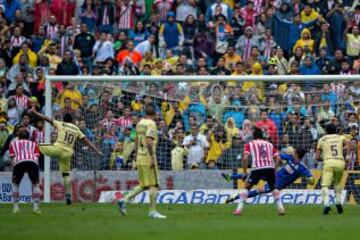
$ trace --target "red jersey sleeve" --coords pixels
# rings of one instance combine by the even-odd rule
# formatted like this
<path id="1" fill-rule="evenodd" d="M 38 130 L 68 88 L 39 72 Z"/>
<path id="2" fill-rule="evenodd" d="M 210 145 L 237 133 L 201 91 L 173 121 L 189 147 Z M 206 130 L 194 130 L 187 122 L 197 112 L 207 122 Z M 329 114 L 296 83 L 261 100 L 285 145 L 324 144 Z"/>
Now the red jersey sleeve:
<path id="1" fill-rule="evenodd" d="M 13 143 L 11 143 L 9 147 L 9 156 L 11 157 L 15 157 L 15 153 Z"/>
<path id="2" fill-rule="evenodd" d="M 248 142 L 246 145 L 245 143 L 244 150 L 244 155 L 250 155 L 250 146 Z"/>

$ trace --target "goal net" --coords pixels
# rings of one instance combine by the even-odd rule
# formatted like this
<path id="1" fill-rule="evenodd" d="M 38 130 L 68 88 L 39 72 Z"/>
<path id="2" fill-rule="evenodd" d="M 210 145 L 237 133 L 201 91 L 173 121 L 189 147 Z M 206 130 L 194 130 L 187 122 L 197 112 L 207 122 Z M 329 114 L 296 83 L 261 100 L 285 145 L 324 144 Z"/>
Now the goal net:
<path id="1" fill-rule="evenodd" d="M 52 76 L 47 87 L 46 113 L 60 120 L 65 113 L 72 113 L 77 125 L 90 140 L 99 147 L 104 154 L 101 158 L 89 149 L 81 141 L 76 143 L 71 172 L 73 197 L 75 201 L 99 201 L 101 191 L 114 191 L 102 197 L 104 201 L 120 197 L 137 184 L 136 160 L 135 153 L 136 124 L 144 114 L 144 105 L 151 104 L 155 106 L 158 132 L 157 159 L 160 172 L 160 186 L 161 190 L 158 201 L 165 203 L 223 203 L 228 196 L 236 192 L 244 183 L 240 180 L 225 181 L 221 173 L 230 174 L 241 172 L 244 144 L 252 139 L 252 126 L 259 126 L 263 131 L 265 136 L 283 153 L 291 153 L 294 149 L 301 148 L 307 151 L 302 161 L 312 173 L 316 184 L 310 185 L 305 177 L 300 178 L 283 192 L 283 198 L 289 203 L 301 204 L 310 203 L 321 203 L 320 182 L 322 165 L 315 160 L 315 150 L 317 141 L 324 133 L 324 125 L 331 122 L 337 125 L 339 133 L 344 134 L 352 141 L 351 160 L 346 167 L 347 171 L 343 179 L 344 191 L 344 200 L 349 203 L 360 203 L 359 184 L 360 179 L 359 166 L 359 102 L 360 78 L 356 76 L 219 76 L 171 76 L 153 77 L 147 76 L 125 77 L 116 76 L 112 77 L 66 77 Z M 58 171 L 58 160 L 52 159 L 45 172 L 45 200 L 62 201 L 65 195 L 62 178 Z M 49 140 L 56 140 L 56 133 L 48 128 L 47 135 Z M 140 202 L 145 202 L 147 197 L 145 193 L 134 200 Z M 259 197 L 250 201 L 264 203 L 269 199 Z"/>

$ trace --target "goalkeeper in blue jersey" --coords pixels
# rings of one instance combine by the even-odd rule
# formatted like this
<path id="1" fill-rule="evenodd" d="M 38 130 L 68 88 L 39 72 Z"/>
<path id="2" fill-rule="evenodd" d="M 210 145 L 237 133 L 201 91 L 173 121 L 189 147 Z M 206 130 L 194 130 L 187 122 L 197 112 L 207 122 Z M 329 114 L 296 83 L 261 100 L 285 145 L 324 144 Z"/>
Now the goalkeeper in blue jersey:
<path id="1" fill-rule="evenodd" d="M 300 177 L 304 177 L 307 178 L 309 184 L 314 184 L 314 179 L 311 173 L 305 165 L 301 161 L 304 156 L 306 152 L 304 149 L 296 149 L 295 152 L 288 154 L 281 154 L 280 156 L 282 160 L 286 161 L 286 163 L 283 167 L 278 170 L 276 174 L 276 178 L 275 189 L 281 190 L 285 188 L 291 184 L 295 181 Z M 250 191 L 248 195 L 248 199 L 254 197 L 260 194 L 272 192 L 269 187 L 266 183 L 263 188 L 256 188 Z M 226 181 L 241 179 L 245 180 L 247 176 L 246 174 L 236 173 L 230 175 L 223 173 L 222 174 Z M 230 198 L 226 200 L 226 203 L 230 203 L 240 198 L 239 194 L 234 197 L 230 197 Z"/>

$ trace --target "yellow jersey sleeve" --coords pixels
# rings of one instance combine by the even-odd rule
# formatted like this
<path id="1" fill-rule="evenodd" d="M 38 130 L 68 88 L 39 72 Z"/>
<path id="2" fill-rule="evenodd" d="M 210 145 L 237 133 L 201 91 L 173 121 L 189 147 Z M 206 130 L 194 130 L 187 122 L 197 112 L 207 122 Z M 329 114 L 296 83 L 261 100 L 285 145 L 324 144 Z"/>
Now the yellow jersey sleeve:
<path id="1" fill-rule="evenodd" d="M 78 130 L 78 135 L 77 133 L 78 139 L 80 139 L 81 140 L 85 138 L 86 137 L 83 132 L 79 129 Z"/>

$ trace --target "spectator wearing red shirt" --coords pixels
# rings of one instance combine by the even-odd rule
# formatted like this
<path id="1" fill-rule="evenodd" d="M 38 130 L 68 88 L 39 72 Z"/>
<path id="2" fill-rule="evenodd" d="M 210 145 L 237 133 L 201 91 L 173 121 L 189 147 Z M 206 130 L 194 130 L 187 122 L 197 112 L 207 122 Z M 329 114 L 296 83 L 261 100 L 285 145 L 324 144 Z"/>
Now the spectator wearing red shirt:
<path id="1" fill-rule="evenodd" d="M 128 61 L 137 66 L 141 61 L 142 59 L 141 53 L 135 50 L 134 49 L 135 46 L 134 46 L 133 42 L 129 41 L 126 46 L 127 46 L 127 49 L 121 51 L 117 54 L 116 59 L 121 66 L 125 65 L 125 62 Z"/>
<path id="2" fill-rule="evenodd" d="M 262 110 L 261 112 L 260 119 L 261 117 L 260 121 L 256 122 L 256 126 L 259 128 L 263 130 L 266 129 L 272 143 L 276 146 L 278 145 L 278 134 L 277 129 L 275 124 L 272 120 L 268 118 L 268 114 L 266 110 Z"/>

